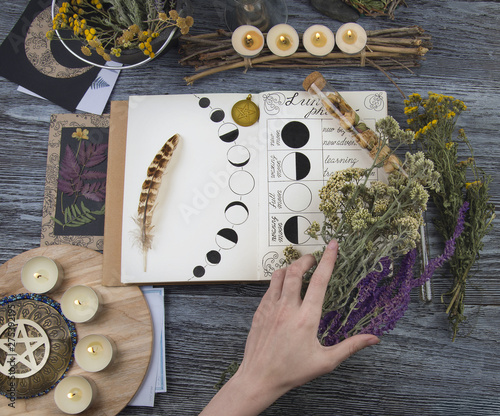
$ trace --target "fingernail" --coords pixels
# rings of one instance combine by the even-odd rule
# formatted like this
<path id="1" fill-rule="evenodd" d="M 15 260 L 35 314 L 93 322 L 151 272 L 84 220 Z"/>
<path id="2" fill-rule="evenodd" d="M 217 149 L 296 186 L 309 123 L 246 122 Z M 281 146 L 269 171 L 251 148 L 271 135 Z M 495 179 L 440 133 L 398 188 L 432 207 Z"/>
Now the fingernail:
<path id="1" fill-rule="evenodd" d="M 338 243 L 337 242 L 335 239 L 332 239 L 328 244 L 328 246 L 327 244 L 328 249 L 332 249 L 332 250 L 337 248 Z"/>
<path id="2" fill-rule="evenodd" d="M 378 337 L 374 337 L 369 340 L 368 341 L 368 345 L 371 346 L 376 345 L 380 343 L 380 339 Z"/>

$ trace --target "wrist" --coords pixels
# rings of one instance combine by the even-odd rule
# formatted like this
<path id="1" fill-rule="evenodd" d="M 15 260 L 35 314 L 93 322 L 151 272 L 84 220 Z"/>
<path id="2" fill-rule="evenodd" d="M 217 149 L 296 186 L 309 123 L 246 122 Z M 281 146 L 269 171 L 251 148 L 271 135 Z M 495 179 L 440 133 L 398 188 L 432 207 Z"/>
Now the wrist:
<path id="1" fill-rule="evenodd" d="M 270 387 L 269 383 L 259 382 L 248 375 L 240 368 L 234 375 L 221 389 L 203 411 L 201 415 L 206 416 L 216 415 L 217 416 L 254 416 L 258 415 L 278 399 L 286 390 L 281 391 L 278 389 Z"/>

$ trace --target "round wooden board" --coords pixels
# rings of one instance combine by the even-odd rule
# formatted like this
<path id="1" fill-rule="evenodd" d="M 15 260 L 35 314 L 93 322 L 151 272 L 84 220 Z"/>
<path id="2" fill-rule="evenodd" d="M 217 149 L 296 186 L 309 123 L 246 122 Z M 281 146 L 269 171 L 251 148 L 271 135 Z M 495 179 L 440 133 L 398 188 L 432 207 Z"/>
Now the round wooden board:
<path id="1" fill-rule="evenodd" d="M 47 295 L 59 303 L 65 290 L 76 284 L 88 285 L 100 293 L 103 300 L 103 307 L 96 318 L 88 323 L 76 324 L 78 339 L 90 334 L 102 334 L 108 336 L 117 344 L 117 354 L 112 364 L 102 372 L 90 373 L 81 370 L 74 361 L 66 375 L 81 375 L 93 380 L 97 386 L 97 398 L 90 408 L 80 415 L 92 415 L 109 416 L 118 414 L 133 397 L 141 384 L 147 370 L 151 356 L 153 336 L 151 317 L 147 303 L 140 289 L 136 286 L 118 287 L 106 287 L 101 285 L 102 277 L 102 255 L 90 249 L 68 245 L 54 245 L 30 250 L 15 257 L 0 266 L 0 298 L 13 294 L 27 293 L 21 283 L 21 270 L 26 261 L 35 256 L 46 256 L 60 263 L 64 270 L 64 279 L 60 289 Z M 54 388 L 48 394 L 35 398 L 15 401 L 15 408 L 9 407 L 9 399 L 0 396 L 0 414 L 11 415 L 64 415 L 56 406 L 53 399 Z"/>

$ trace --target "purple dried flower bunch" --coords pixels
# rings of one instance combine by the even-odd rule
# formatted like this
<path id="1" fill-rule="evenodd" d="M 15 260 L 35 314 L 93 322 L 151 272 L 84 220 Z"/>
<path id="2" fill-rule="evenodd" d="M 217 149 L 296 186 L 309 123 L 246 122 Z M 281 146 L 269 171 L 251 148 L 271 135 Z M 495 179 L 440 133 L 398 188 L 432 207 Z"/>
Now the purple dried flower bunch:
<path id="1" fill-rule="evenodd" d="M 59 168 L 58 189 L 61 193 L 60 203 L 64 221 L 54 218 L 54 221 L 63 227 L 78 227 L 95 220 L 95 215 L 104 215 L 104 205 L 106 189 L 106 172 L 95 168 L 107 159 L 107 144 L 98 144 L 89 142 L 89 130 L 78 128 L 72 135 L 78 142 L 78 146 L 75 152 L 68 143 L 65 149 L 64 155 L 61 159 Z M 104 203 L 99 209 L 90 210 L 81 198 L 91 201 Z M 68 196 L 70 201 L 68 205 L 64 206 L 64 201 L 68 201 Z"/>
<path id="2" fill-rule="evenodd" d="M 435 270 L 440 267 L 453 256 L 457 239 L 464 230 L 465 218 L 469 205 L 466 201 L 460 209 L 454 234 L 445 244 L 444 253 L 430 261 L 420 277 L 414 278 L 414 267 L 417 257 L 417 249 L 412 249 L 403 257 L 397 273 L 393 275 L 393 262 L 387 257 L 381 259 L 378 265 L 378 269 L 371 272 L 358 283 L 351 303 L 342 308 L 325 313 L 322 318 L 318 330 L 318 336 L 322 343 L 327 346 L 334 345 L 346 338 L 359 333 L 367 333 L 379 336 L 392 330 L 408 308 L 410 301 L 410 294 L 412 289 L 423 284 L 432 277 Z"/>
<path id="3" fill-rule="evenodd" d="M 311 237 L 323 239 L 326 243 L 333 239 L 339 242 L 338 258 L 323 301 L 323 316 L 319 329 L 319 339 L 326 345 L 332 345 L 346 337 L 361 332 L 380 334 L 391 330 L 408 307 L 410 290 L 430 277 L 435 269 L 444 263 L 453 253 L 456 237 L 451 238 L 443 255 L 432 261 L 421 278 L 415 279 L 413 271 L 417 256 L 416 248 L 421 239 L 420 230 L 424 222 L 423 217 L 431 191 L 439 191 L 440 174 L 435 171 L 433 162 L 427 159 L 422 152 L 411 153 L 407 152 L 402 169 L 389 173 L 387 182 L 372 180 L 372 171 L 383 164 L 376 162 L 368 169 L 350 168 L 334 173 L 320 191 L 320 209 L 325 217 L 323 224 L 313 223 L 308 232 Z M 386 145 L 396 142 L 412 143 L 414 133 L 402 130 L 397 122 L 391 116 L 377 122 L 376 128 L 381 144 Z M 307 287 L 312 271 L 304 277 L 303 291 Z M 457 234 L 463 229 L 463 217 L 458 223 Z M 320 258 L 322 251 L 314 254 Z"/>

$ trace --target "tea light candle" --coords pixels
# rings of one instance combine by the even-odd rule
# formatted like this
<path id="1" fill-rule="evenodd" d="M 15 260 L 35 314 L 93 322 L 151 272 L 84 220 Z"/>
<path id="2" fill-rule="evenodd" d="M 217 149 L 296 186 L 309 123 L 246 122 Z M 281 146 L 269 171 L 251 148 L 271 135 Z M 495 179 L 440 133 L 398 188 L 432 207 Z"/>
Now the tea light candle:
<path id="1" fill-rule="evenodd" d="M 236 52 L 242 56 L 246 58 L 251 58 L 256 56 L 260 53 L 263 48 L 264 44 L 264 37 L 261 31 L 257 28 L 253 26 L 249 25 L 242 25 L 235 30 L 232 35 L 232 45 Z"/>
<path id="2" fill-rule="evenodd" d="M 111 340 L 103 335 L 93 334 L 95 335 L 89 335 L 80 340 L 76 345 L 74 354 L 77 364 L 84 370 L 90 372 L 97 372 L 106 368 L 111 362 L 114 354 L 115 346 Z"/>
<path id="3" fill-rule="evenodd" d="M 317 56 L 324 56 L 329 54 L 333 50 L 335 43 L 335 37 L 332 31 L 327 27 L 323 25 L 313 25 L 306 30 L 303 35 L 303 44 L 306 50 L 311 54 Z"/>
<path id="4" fill-rule="evenodd" d="M 295 53 L 299 45 L 299 37 L 295 29 L 291 26 L 287 24 L 279 24 L 272 27 L 267 34 L 266 42 L 268 47 L 272 53 L 278 56 L 285 57 Z"/>
<path id="5" fill-rule="evenodd" d="M 21 272 L 21 281 L 26 290 L 33 293 L 43 294 L 57 289 L 62 282 L 63 276 L 63 269 L 56 261 L 44 256 L 37 256 L 27 261 L 24 265 Z"/>
<path id="6" fill-rule="evenodd" d="M 339 28 L 336 34 L 336 43 L 341 51 L 347 54 L 354 54 L 358 53 L 362 51 L 366 45 L 367 39 L 367 35 L 365 30 L 359 24 L 353 23 L 346 23 Z"/>
<path id="7" fill-rule="evenodd" d="M 95 317 L 101 305 L 100 299 L 98 293 L 88 286 L 81 285 L 77 285 L 68 289 L 63 295 L 61 299 L 61 308 L 64 315 L 70 320 L 77 323 L 81 323 L 89 321 Z"/>
<path id="8" fill-rule="evenodd" d="M 62 379 L 57 385 L 54 392 L 54 399 L 57 406 L 61 411 L 67 414 L 77 414 L 82 412 L 88 408 L 91 404 L 95 395 L 95 386 L 85 378 L 81 376 L 70 376 Z"/>

